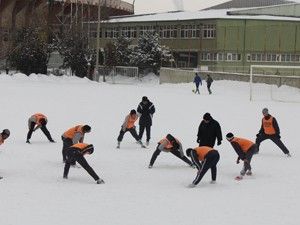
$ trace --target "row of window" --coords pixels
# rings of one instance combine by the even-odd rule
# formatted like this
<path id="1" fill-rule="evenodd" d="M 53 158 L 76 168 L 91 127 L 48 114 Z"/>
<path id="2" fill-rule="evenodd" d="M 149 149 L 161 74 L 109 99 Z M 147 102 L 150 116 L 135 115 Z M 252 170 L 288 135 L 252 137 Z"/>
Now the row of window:
<path id="1" fill-rule="evenodd" d="M 202 61 L 241 61 L 242 58 L 240 53 L 214 53 L 204 52 L 200 54 L 201 60 Z"/>
<path id="2" fill-rule="evenodd" d="M 250 53 L 252 54 L 247 54 L 246 57 L 247 62 L 300 62 L 300 54 L 292 54 L 286 53 L 282 54 L 268 53 Z M 240 53 L 228 53 L 204 52 L 200 54 L 201 60 L 202 61 L 241 61 L 242 57 Z"/>
<path id="3" fill-rule="evenodd" d="M 198 38 L 202 37 L 204 39 L 212 39 L 216 37 L 216 25 L 183 25 L 179 26 L 173 25 L 165 25 L 163 26 L 148 26 L 132 27 L 128 26 L 119 28 L 108 28 L 104 29 L 104 38 L 116 38 L 120 35 L 125 36 L 129 38 L 137 38 L 137 36 L 144 36 L 148 32 L 157 32 L 162 39 L 182 38 L 183 39 Z M 94 31 L 90 33 L 92 37 L 96 37 L 96 32 Z M 102 28 L 100 32 L 100 37 L 102 37 Z"/>

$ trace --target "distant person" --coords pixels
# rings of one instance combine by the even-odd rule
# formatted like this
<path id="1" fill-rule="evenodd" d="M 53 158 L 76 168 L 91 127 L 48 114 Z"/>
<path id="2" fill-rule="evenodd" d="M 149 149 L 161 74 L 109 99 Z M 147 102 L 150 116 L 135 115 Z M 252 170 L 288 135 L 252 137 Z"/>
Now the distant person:
<path id="1" fill-rule="evenodd" d="M 207 85 L 207 87 L 209 94 L 212 94 L 212 92 L 210 88 L 213 81 L 213 80 L 209 74 L 208 73 L 206 81 Z"/>
<path id="2" fill-rule="evenodd" d="M 121 128 L 119 135 L 117 139 L 118 143 L 117 148 L 120 148 L 120 144 L 123 139 L 125 133 L 129 131 L 133 137 L 134 137 L 137 142 L 137 143 L 141 145 L 141 147 L 145 148 L 145 147 L 139 137 L 136 131 L 135 123 L 138 118 L 138 116 L 135 110 L 133 109 L 132 109 L 129 114 L 125 118 L 125 120 L 122 125 Z"/>
<path id="3" fill-rule="evenodd" d="M 211 169 L 211 183 L 215 183 L 216 182 L 217 174 L 217 164 L 220 158 L 218 151 L 210 147 L 206 146 L 200 146 L 202 147 L 197 147 L 193 149 L 191 148 L 187 149 L 186 151 L 186 155 L 190 157 L 191 157 L 193 163 L 196 167 L 198 170 L 197 175 L 193 182 L 188 186 L 191 188 L 195 187 L 201 180 L 208 170 Z"/>
<path id="4" fill-rule="evenodd" d="M 142 140 L 143 135 L 145 128 L 146 130 L 146 145 L 149 145 L 149 143 L 151 136 L 151 130 L 153 115 L 155 112 L 155 107 L 153 103 L 145 96 L 143 96 L 142 99 L 137 108 L 137 112 L 140 118 L 139 119 L 139 139 Z"/>
<path id="5" fill-rule="evenodd" d="M 76 126 L 71 128 L 64 132 L 62 136 L 63 146 L 62 150 L 63 162 L 67 161 L 66 160 L 66 154 L 67 148 L 68 148 L 73 145 L 79 143 L 83 143 L 85 134 L 91 132 L 91 127 L 88 125 L 78 125 Z"/>
<path id="6" fill-rule="evenodd" d="M 103 184 L 104 182 L 95 172 L 91 166 L 90 168 L 90 166 L 84 157 L 84 155 L 88 154 L 92 154 L 94 152 L 94 148 L 93 145 L 84 143 L 77 143 L 77 144 L 70 146 L 72 147 L 67 148 L 66 153 L 67 158 L 64 169 L 63 177 L 64 179 L 68 179 L 68 175 L 69 171 L 71 165 L 77 162 L 93 177 L 97 184 Z"/>
<path id="7" fill-rule="evenodd" d="M 33 115 L 28 119 L 28 126 L 29 130 L 27 134 L 27 138 L 26 143 L 29 143 L 30 145 L 30 140 L 33 132 L 34 132 L 40 128 L 45 135 L 49 141 L 54 143 L 55 142 L 52 138 L 51 135 L 46 126 L 48 121 L 47 117 L 43 114 L 39 113 L 37 113 Z"/>
<path id="8" fill-rule="evenodd" d="M 0 134 L 0 145 L 2 145 L 6 139 L 10 136 L 10 131 L 8 129 L 4 129 Z M 0 180 L 1 179 L 4 177 L 0 176 Z"/>
<path id="9" fill-rule="evenodd" d="M 263 116 L 261 128 L 256 136 L 257 136 L 256 141 L 257 148 L 258 148 L 256 153 L 260 152 L 259 151 L 259 147 L 261 142 L 267 139 L 269 139 L 273 141 L 282 151 L 285 154 L 289 157 L 291 156 L 289 151 L 286 147 L 282 142 L 281 140 L 280 131 L 277 121 L 273 116 L 269 114 L 269 112 L 267 108 L 264 108 L 262 111 Z"/>
<path id="10" fill-rule="evenodd" d="M 217 145 L 221 145 L 222 139 L 222 133 L 220 125 L 216 120 L 214 120 L 210 114 L 211 113 L 206 113 L 203 115 L 203 119 L 200 124 L 198 129 L 197 140 L 198 144 L 199 142 L 199 146 L 208 146 L 213 148 L 215 144 L 216 139 L 217 141 Z"/>
<path id="11" fill-rule="evenodd" d="M 7 66 L 5 70 L 7 75 L 9 74 L 9 68 Z"/>
<path id="12" fill-rule="evenodd" d="M 198 73 L 195 73 L 194 81 L 196 88 L 195 92 L 193 93 L 197 94 L 196 93 L 200 94 L 199 87 L 199 85 L 202 85 L 202 80 Z"/>
<path id="13" fill-rule="evenodd" d="M 0 144 L 1 146 L 10 135 L 10 133 L 9 129 L 4 129 L 0 134 Z"/>
<path id="14" fill-rule="evenodd" d="M 191 166 L 193 166 L 193 163 L 185 156 L 183 152 L 182 145 L 180 142 L 180 141 L 170 134 L 169 133 L 166 137 L 159 141 L 158 145 L 151 158 L 148 168 L 152 168 L 155 161 L 158 156 L 162 151 L 167 153 L 171 153 L 186 163 Z"/>
<path id="15" fill-rule="evenodd" d="M 257 145 L 251 141 L 243 138 L 236 137 L 231 133 L 226 134 L 226 138 L 231 144 L 238 156 L 236 163 L 239 164 L 239 163 L 241 159 L 244 163 L 243 169 L 240 171 L 240 175 L 234 179 L 239 180 L 243 179 L 244 175 L 252 175 L 252 170 L 251 165 L 250 165 L 253 154 L 257 151 Z"/>

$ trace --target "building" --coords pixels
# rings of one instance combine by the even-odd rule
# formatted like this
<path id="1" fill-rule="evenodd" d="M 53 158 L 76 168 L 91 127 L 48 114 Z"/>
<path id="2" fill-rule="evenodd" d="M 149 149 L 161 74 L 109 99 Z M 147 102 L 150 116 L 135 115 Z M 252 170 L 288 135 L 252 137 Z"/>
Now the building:
<path id="1" fill-rule="evenodd" d="M 98 3 L 101 2 L 101 11 L 102 19 L 108 18 L 109 16 L 126 15 L 134 14 L 134 9 L 133 5 L 125 1 L 117 0 L 40 0 L 0 0 L 0 60 L 6 57 L 7 53 L 12 50 L 11 41 L 12 40 L 11 36 L 16 30 L 30 26 L 41 26 L 45 25 L 50 31 L 54 35 L 67 29 L 69 29 L 70 24 L 78 23 L 83 24 L 88 22 L 97 20 L 98 16 Z"/>
<path id="2" fill-rule="evenodd" d="M 136 44 L 137 38 L 144 35 L 145 32 L 158 32 L 161 44 L 168 46 L 172 50 L 176 63 L 177 67 L 186 68 L 192 68 L 204 66 L 211 70 L 238 72 L 249 72 L 249 66 L 253 64 L 300 65 L 300 4 L 294 3 L 289 3 L 270 6 L 230 9 L 209 9 L 192 12 L 179 11 L 175 12 L 161 13 L 115 17 L 101 23 L 101 47 L 105 47 L 107 43 L 122 35 L 132 38 L 134 44 Z"/>

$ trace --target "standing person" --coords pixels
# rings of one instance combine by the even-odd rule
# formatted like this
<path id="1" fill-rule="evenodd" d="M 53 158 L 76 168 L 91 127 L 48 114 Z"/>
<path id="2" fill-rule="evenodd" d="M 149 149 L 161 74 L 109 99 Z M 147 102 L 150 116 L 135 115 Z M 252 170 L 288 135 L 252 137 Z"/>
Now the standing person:
<path id="1" fill-rule="evenodd" d="M 194 81 L 196 88 L 195 92 L 193 93 L 197 94 L 196 93 L 200 94 L 199 87 L 200 84 L 202 87 L 202 80 L 200 76 L 199 77 L 198 73 L 195 73 Z"/>
<path id="2" fill-rule="evenodd" d="M 221 128 L 219 124 L 216 120 L 214 120 L 210 114 L 211 113 L 205 113 L 203 117 L 203 119 L 200 124 L 198 129 L 197 140 L 198 144 L 199 142 L 199 146 L 209 146 L 213 148 L 215 144 L 216 138 L 217 140 L 217 145 L 221 145 L 222 139 L 222 133 Z"/>
<path id="3" fill-rule="evenodd" d="M 46 126 L 48 121 L 48 120 L 46 116 L 40 113 L 37 113 L 33 115 L 28 119 L 28 126 L 29 130 L 27 134 L 27 138 L 26 143 L 29 143 L 30 145 L 30 140 L 33 132 L 40 128 L 45 135 L 48 139 L 49 141 L 54 143 L 55 142 L 52 138 L 51 135 Z"/>
<path id="4" fill-rule="evenodd" d="M 267 139 L 269 139 L 273 141 L 282 151 L 285 154 L 289 157 L 291 157 L 289 151 L 280 139 L 281 139 L 279 126 L 278 125 L 277 120 L 273 116 L 269 114 L 269 112 L 267 108 L 264 108 L 262 111 L 263 116 L 261 128 L 256 136 L 257 136 L 256 140 L 257 150 L 256 154 L 257 153 L 259 152 L 259 147 L 261 142 Z"/>
<path id="5" fill-rule="evenodd" d="M 90 168 L 90 166 L 84 157 L 85 154 L 91 154 L 94 152 L 94 148 L 92 144 L 80 143 L 76 143 L 78 144 L 73 145 L 66 150 L 67 159 L 65 164 L 63 177 L 64 179 L 68 179 L 68 175 L 71 164 L 73 164 L 77 161 L 89 174 L 93 177 L 97 184 L 103 184 L 104 182 L 95 172 L 91 166 Z"/>
<path id="6" fill-rule="evenodd" d="M 209 74 L 208 73 L 206 81 L 207 85 L 207 87 L 209 94 L 213 94 L 212 93 L 210 88 L 213 81 L 213 80 Z"/>
<path id="7" fill-rule="evenodd" d="M 64 132 L 62 136 L 63 146 L 62 150 L 63 162 L 66 162 L 66 154 L 67 148 L 68 148 L 73 145 L 79 143 L 83 143 L 85 134 L 91 132 L 91 127 L 88 125 L 78 125 L 76 126 L 71 128 Z"/>
<path id="8" fill-rule="evenodd" d="M 174 138 L 171 134 L 167 134 L 167 136 L 161 140 L 158 144 L 158 145 L 151 158 L 148 168 L 152 168 L 155 161 L 158 156 L 162 151 L 164 152 L 171 153 L 186 163 L 192 167 L 193 167 L 193 163 L 185 156 L 183 152 L 182 145 L 178 139 Z"/>
<path id="9" fill-rule="evenodd" d="M 137 108 L 137 111 L 140 117 L 139 122 L 139 139 L 142 140 L 143 135 L 145 128 L 146 130 L 146 145 L 149 145 L 149 143 L 151 136 L 151 130 L 153 114 L 155 113 L 155 107 L 153 103 L 145 96 L 143 96 L 141 101 Z"/>
<path id="10" fill-rule="evenodd" d="M 6 139 L 10 136 L 10 131 L 8 129 L 4 129 L 0 134 L 0 145 L 2 145 Z M 0 180 L 1 179 L 4 177 L 0 176 Z"/>
<path id="11" fill-rule="evenodd" d="M 198 171 L 197 175 L 193 182 L 188 186 L 191 188 L 195 187 L 201 180 L 205 174 L 210 168 L 211 170 L 211 176 L 212 180 L 211 183 L 215 183 L 216 182 L 217 174 L 217 164 L 220 158 L 218 151 L 210 147 L 206 146 L 200 146 L 202 147 L 197 147 L 193 149 L 191 148 L 187 149 L 186 152 L 187 156 L 191 157 L 193 164 L 197 166 Z"/>
<path id="12" fill-rule="evenodd" d="M 243 138 L 236 137 L 231 133 L 226 134 L 226 138 L 231 144 L 234 149 L 238 155 L 238 157 L 236 162 L 238 165 L 241 159 L 244 163 L 243 168 L 240 172 L 240 175 L 235 178 L 237 180 L 241 180 L 245 174 L 248 175 L 252 175 L 251 165 L 250 165 L 253 154 L 257 151 L 257 145 L 251 141 Z"/>
<path id="13" fill-rule="evenodd" d="M 120 148 L 120 144 L 123 139 L 124 135 L 128 130 L 134 138 L 137 142 L 137 143 L 141 145 L 141 147 L 145 148 L 145 147 L 139 137 L 136 131 L 135 123 L 138 118 L 138 116 L 135 110 L 133 109 L 132 109 L 129 114 L 125 118 L 125 120 L 122 125 L 121 128 L 119 135 L 117 139 L 118 143 L 117 148 Z"/>

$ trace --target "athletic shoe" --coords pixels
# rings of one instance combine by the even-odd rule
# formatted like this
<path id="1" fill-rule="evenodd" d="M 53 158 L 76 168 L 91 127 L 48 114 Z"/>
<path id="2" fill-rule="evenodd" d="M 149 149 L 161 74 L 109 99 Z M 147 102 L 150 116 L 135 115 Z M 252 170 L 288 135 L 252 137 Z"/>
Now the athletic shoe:
<path id="1" fill-rule="evenodd" d="M 286 154 L 287 157 L 291 157 L 291 154 L 289 153 Z"/>
<path id="2" fill-rule="evenodd" d="M 68 176 L 67 175 L 63 175 L 64 180 L 65 179 L 68 179 Z"/>
<path id="3" fill-rule="evenodd" d="M 104 184 L 105 183 L 104 180 L 103 181 L 100 177 L 96 182 L 98 184 Z"/>
<path id="4" fill-rule="evenodd" d="M 188 187 L 188 188 L 192 188 L 196 187 L 196 185 L 192 183 L 193 184 L 189 184 Z"/>
<path id="5" fill-rule="evenodd" d="M 216 184 L 216 182 L 217 181 L 213 180 L 209 182 L 212 184 Z"/>
<path id="6" fill-rule="evenodd" d="M 252 171 L 248 170 L 246 173 L 246 175 L 251 176 L 252 175 Z"/>
<path id="7" fill-rule="evenodd" d="M 146 146 L 149 146 L 149 141 L 146 141 Z"/>
<path id="8" fill-rule="evenodd" d="M 119 149 L 120 147 L 120 143 L 119 141 L 116 148 Z"/>
<path id="9" fill-rule="evenodd" d="M 151 165 L 149 165 L 148 168 L 150 169 L 154 166 Z"/>
<path id="10" fill-rule="evenodd" d="M 28 140 L 27 139 L 26 143 L 30 144 L 30 141 Z"/>

